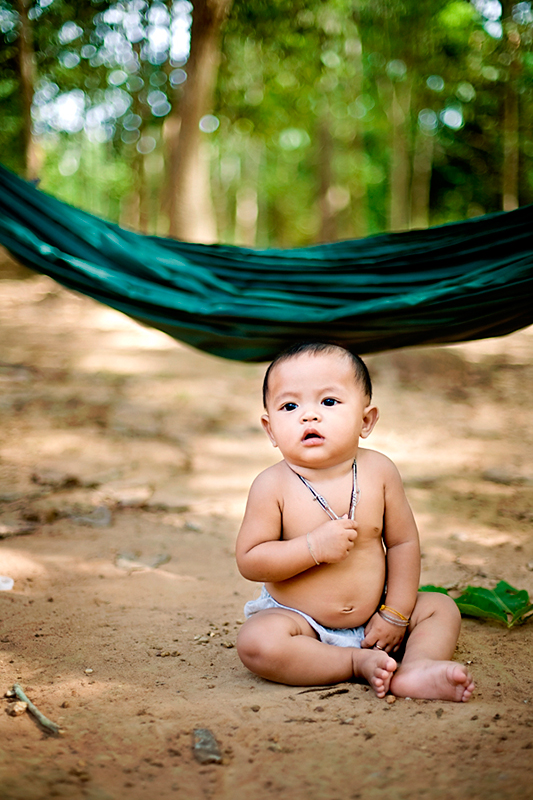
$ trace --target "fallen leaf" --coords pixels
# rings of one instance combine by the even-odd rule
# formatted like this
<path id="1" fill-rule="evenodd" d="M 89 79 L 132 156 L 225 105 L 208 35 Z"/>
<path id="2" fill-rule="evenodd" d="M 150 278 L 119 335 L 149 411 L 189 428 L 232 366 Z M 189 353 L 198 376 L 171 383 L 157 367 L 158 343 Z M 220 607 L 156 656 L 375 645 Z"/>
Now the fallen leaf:
<path id="1" fill-rule="evenodd" d="M 530 602 L 528 592 L 524 590 L 517 589 L 504 581 L 500 581 L 493 590 L 482 587 L 467 586 L 465 591 L 455 601 L 463 615 L 477 617 L 498 622 L 510 628 L 528 621 L 533 615 L 533 606 Z M 449 593 L 442 587 L 427 585 L 422 587 L 419 591 L 430 592 Z"/>

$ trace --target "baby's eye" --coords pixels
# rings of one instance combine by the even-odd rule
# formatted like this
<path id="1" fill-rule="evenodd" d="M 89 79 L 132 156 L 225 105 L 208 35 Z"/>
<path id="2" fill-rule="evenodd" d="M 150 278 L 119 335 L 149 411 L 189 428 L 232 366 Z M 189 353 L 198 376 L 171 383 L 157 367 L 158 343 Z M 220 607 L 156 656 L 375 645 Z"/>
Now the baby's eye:
<path id="1" fill-rule="evenodd" d="M 292 411 L 297 408 L 297 404 L 292 402 L 288 402 L 283 405 L 281 410 L 288 411 Z"/>
<path id="2" fill-rule="evenodd" d="M 336 399 L 328 397 L 323 400 L 322 403 L 324 406 L 329 407 L 336 405 L 338 402 Z"/>

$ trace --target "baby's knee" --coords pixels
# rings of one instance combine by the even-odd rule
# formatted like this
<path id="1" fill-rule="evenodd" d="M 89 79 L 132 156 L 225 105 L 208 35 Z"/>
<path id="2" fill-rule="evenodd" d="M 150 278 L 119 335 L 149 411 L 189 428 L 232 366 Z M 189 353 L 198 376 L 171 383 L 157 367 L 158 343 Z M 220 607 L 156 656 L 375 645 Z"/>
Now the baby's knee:
<path id="1" fill-rule="evenodd" d="M 461 615 L 458 607 L 454 600 L 449 596 L 442 593 L 435 593 L 436 598 L 437 608 L 447 615 L 452 620 L 460 624 Z"/>
<path id="2" fill-rule="evenodd" d="M 260 638 L 248 621 L 246 622 L 239 631 L 237 638 L 236 645 L 238 653 L 242 660 L 246 662 L 246 660 L 256 654 L 260 648 Z"/>
<path id="3" fill-rule="evenodd" d="M 251 668 L 251 665 L 260 661 L 269 660 L 273 655 L 272 651 L 276 649 L 276 644 L 274 639 L 268 636 L 258 620 L 252 619 L 245 623 L 239 632 L 236 645 L 239 656 L 245 665 Z"/>
<path id="4" fill-rule="evenodd" d="M 432 615 L 446 616 L 449 621 L 460 625 L 461 614 L 458 607 L 454 600 L 449 595 L 439 592 L 419 592 L 417 600 L 417 609 L 423 613 L 424 617 Z"/>

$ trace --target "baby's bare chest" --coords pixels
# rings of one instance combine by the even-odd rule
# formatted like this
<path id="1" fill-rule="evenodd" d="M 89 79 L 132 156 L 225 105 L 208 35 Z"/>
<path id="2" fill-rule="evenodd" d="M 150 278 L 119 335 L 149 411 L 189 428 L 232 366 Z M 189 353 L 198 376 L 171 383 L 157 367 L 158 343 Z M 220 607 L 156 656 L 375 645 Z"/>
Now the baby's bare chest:
<path id="1" fill-rule="evenodd" d="M 301 491 L 293 493 L 282 501 L 282 538 L 286 540 L 295 538 L 313 530 L 325 522 L 330 518 L 327 513 L 306 487 L 302 484 Z M 364 484 L 361 488 L 359 500 L 355 508 L 355 519 L 357 523 L 357 538 L 359 543 L 372 540 L 381 539 L 383 529 L 384 507 L 384 494 L 383 487 Z M 349 512 L 350 498 L 345 496 L 346 492 L 342 493 L 330 492 L 326 500 L 335 513 L 340 517 Z"/>

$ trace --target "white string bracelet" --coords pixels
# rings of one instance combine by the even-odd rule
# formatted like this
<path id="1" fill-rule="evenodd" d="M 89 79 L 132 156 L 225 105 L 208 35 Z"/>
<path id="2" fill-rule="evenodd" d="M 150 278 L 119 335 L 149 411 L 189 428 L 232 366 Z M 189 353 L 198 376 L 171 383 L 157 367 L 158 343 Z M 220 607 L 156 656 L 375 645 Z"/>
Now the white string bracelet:
<path id="1" fill-rule="evenodd" d="M 387 606 L 384 604 L 378 608 L 381 611 L 386 611 L 392 614 L 400 619 L 403 619 L 404 622 L 409 622 L 409 617 L 404 617 L 404 616 L 400 611 L 396 611 L 396 609 L 391 606 Z"/>
<path id="2" fill-rule="evenodd" d="M 320 565 L 320 563 L 317 559 L 315 554 L 312 548 L 309 538 L 310 533 L 307 533 L 306 536 L 307 547 L 309 551 L 310 554 L 315 562 L 316 566 Z"/>
<path id="3" fill-rule="evenodd" d="M 404 621 L 396 618 L 384 611 L 380 610 L 379 609 L 378 613 L 381 618 L 385 621 L 391 624 L 401 627 L 405 628 L 409 626 L 409 620 Z"/>

